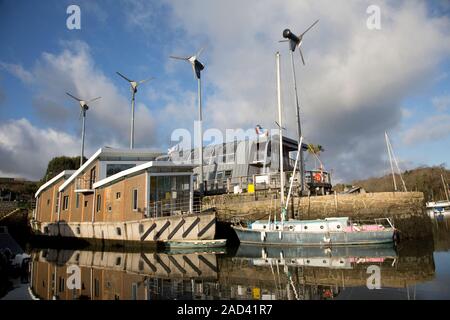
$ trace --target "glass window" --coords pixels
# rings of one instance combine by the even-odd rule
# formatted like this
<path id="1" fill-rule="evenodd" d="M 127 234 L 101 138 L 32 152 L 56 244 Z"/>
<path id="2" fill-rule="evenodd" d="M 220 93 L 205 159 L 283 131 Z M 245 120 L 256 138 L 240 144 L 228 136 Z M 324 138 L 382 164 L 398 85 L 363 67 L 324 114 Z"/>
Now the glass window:
<path id="1" fill-rule="evenodd" d="M 101 194 L 97 195 L 97 201 L 96 210 L 98 213 L 101 209 L 101 195 L 99 195 Z"/>
<path id="2" fill-rule="evenodd" d="M 132 198 L 133 199 L 132 204 L 133 211 L 138 211 L 138 191 L 137 189 L 133 189 Z"/>
<path id="3" fill-rule="evenodd" d="M 63 199 L 63 210 L 68 210 L 69 198 L 69 196 L 64 196 Z"/>
<path id="4" fill-rule="evenodd" d="M 79 195 L 77 192 L 76 197 L 76 208 L 79 208 Z"/>
<path id="5" fill-rule="evenodd" d="M 190 190 L 190 175 L 184 176 L 163 176 L 151 177 L 150 182 L 150 215 L 154 217 L 166 216 L 174 214 L 186 213 L 189 212 Z"/>
<path id="6" fill-rule="evenodd" d="M 106 169 L 106 177 L 108 177 L 115 174 L 120 172 L 131 168 L 136 166 L 136 164 L 129 164 L 124 163 L 126 164 L 107 164 Z"/>
<path id="7" fill-rule="evenodd" d="M 95 297 L 99 297 L 100 293 L 100 281 L 97 279 L 95 279 L 94 282 L 94 293 Z"/>
<path id="8" fill-rule="evenodd" d="M 131 300 L 137 300 L 138 286 L 138 284 L 136 283 L 132 283 L 132 295 Z"/>
<path id="9" fill-rule="evenodd" d="M 96 167 L 93 167 L 90 172 L 89 189 L 92 189 L 93 187 L 93 185 L 96 181 Z"/>

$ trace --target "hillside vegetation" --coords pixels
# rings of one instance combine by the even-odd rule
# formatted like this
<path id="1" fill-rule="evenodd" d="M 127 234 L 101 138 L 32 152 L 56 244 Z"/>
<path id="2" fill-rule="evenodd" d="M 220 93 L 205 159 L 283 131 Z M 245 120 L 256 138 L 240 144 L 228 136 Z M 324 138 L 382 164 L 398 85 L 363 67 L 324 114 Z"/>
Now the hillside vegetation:
<path id="1" fill-rule="evenodd" d="M 445 194 L 443 184 L 441 178 L 441 174 L 443 175 L 448 187 L 450 180 L 450 170 L 448 170 L 443 166 L 434 166 L 432 167 L 420 167 L 412 170 L 408 170 L 402 173 L 408 191 L 419 191 L 423 192 L 427 201 L 432 200 L 445 200 Z M 343 191 L 344 187 L 348 185 L 359 186 L 363 188 L 368 192 L 388 192 L 394 190 L 392 175 L 390 174 L 380 177 L 374 177 L 362 180 L 357 180 L 347 184 L 340 184 L 335 186 L 335 190 L 339 191 Z M 402 183 L 399 175 L 396 175 L 397 189 L 401 191 L 403 190 Z"/>

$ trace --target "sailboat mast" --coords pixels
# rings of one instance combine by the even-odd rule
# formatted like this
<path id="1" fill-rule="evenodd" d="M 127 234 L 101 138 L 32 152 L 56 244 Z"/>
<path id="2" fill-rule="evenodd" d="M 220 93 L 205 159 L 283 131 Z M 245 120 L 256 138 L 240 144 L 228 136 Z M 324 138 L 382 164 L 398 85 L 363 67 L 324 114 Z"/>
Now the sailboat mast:
<path id="1" fill-rule="evenodd" d="M 392 159 L 390 147 L 387 132 L 385 132 L 385 136 L 386 144 L 387 149 L 390 163 L 391 171 L 393 179 L 394 187 L 394 191 L 397 191 L 397 188 L 395 176 Z"/>
<path id="2" fill-rule="evenodd" d="M 282 209 L 284 205 L 284 169 L 283 164 L 284 160 L 283 155 L 283 143 L 282 120 L 282 114 L 281 91 L 281 86 L 280 63 L 280 54 L 278 51 L 276 54 L 277 80 L 277 91 L 278 113 L 279 135 L 279 141 L 280 163 L 280 183 L 281 205 Z"/>
<path id="3" fill-rule="evenodd" d="M 441 178 L 443 185 L 445 194 L 447 201 L 450 201 L 448 190 L 448 186 L 445 182 L 443 175 L 444 174 L 441 174 Z"/>

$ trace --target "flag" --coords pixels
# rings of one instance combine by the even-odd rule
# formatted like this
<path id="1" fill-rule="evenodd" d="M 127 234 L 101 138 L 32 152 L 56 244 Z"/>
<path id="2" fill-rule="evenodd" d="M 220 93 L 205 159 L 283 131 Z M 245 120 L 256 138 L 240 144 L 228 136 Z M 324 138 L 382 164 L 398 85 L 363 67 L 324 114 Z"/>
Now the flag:
<path id="1" fill-rule="evenodd" d="M 267 137 L 269 132 L 268 130 L 263 128 L 260 124 L 256 125 L 255 130 L 258 137 Z"/>
<path id="2" fill-rule="evenodd" d="M 168 155 L 170 155 L 175 152 L 178 152 L 180 150 L 180 146 L 181 145 L 177 144 L 176 145 L 168 149 Z"/>

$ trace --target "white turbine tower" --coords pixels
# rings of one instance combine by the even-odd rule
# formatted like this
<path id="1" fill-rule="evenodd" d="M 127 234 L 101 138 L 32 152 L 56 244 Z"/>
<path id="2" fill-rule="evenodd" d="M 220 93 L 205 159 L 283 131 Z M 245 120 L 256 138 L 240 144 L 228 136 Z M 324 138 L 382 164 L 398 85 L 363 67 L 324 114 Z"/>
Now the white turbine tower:
<path id="1" fill-rule="evenodd" d="M 134 149 L 134 128 L 135 108 L 135 95 L 137 91 L 138 86 L 154 78 L 152 77 L 139 81 L 135 81 L 130 79 L 119 72 L 116 72 L 118 75 L 130 83 L 130 89 L 132 94 L 131 103 L 131 120 L 130 145 L 130 149 Z"/>
<path id="2" fill-rule="evenodd" d="M 289 41 L 289 45 L 293 78 L 294 91 L 295 95 L 296 111 L 297 122 L 298 140 L 299 142 L 302 135 L 300 116 L 300 109 L 296 78 L 294 61 L 293 53 L 298 47 L 301 58 L 303 65 L 305 65 L 305 60 L 301 48 L 303 41 L 303 36 L 313 27 L 317 24 L 319 20 L 317 20 L 301 34 L 298 36 L 292 33 L 289 29 L 285 29 L 282 36 L 288 40 L 281 40 L 281 42 Z M 300 170 L 301 187 L 301 191 L 304 192 L 304 160 L 303 153 L 301 150 L 300 155 L 300 165 L 299 172 Z M 302 148 L 300 145 L 297 147 Z"/>
<path id="3" fill-rule="evenodd" d="M 188 62 L 192 65 L 193 72 L 197 79 L 198 87 L 198 112 L 199 122 L 200 146 L 199 150 L 200 170 L 200 178 L 199 176 L 200 184 L 199 184 L 201 195 L 204 191 L 203 180 L 203 144 L 202 121 L 202 110 L 201 87 L 201 72 L 204 68 L 204 66 L 198 59 L 204 48 L 201 48 L 196 54 L 188 57 L 169 56 L 171 58 L 180 60 L 184 60 Z"/>
<path id="4" fill-rule="evenodd" d="M 84 153 L 85 133 L 85 128 L 86 112 L 89 108 L 88 103 L 92 102 L 101 98 L 102 97 L 98 97 L 90 100 L 83 100 L 74 96 L 70 93 L 66 92 L 67 95 L 74 99 L 78 101 L 81 109 L 80 112 L 80 117 L 82 117 L 82 131 L 81 136 L 82 134 L 81 148 L 80 167 L 81 167 L 83 163 Z"/>

